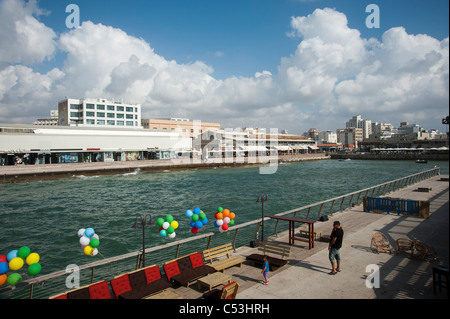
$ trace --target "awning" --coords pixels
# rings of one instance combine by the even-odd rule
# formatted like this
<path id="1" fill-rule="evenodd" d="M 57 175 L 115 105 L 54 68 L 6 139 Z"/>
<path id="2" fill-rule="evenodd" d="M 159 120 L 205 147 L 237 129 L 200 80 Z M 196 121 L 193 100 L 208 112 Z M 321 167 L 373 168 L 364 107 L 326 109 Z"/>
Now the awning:
<path id="1" fill-rule="evenodd" d="M 308 149 L 308 146 L 304 145 L 295 145 L 290 147 L 295 150 L 296 149 L 304 150 Z"/>
<path id="2" fill-rule="evenodd" d="M 247 146 L 239 145 L 239 147 L 241 151 L 250 152 L 267 152 L 267 148 L 263 146 L 254 146 L 256 145 Z"/>
<path id="3" fill-rule="evenodd" d="M 318 150 L 319 148 L 315 145 L 309 145 L 308 147 L 313 150 Z"/>
<path id="4" fill-rule="evenodd" d="M 292 148 L 288 146 L 273 146 L 271 147 L 279 151 L 288 151 L 292 150 Z"/>

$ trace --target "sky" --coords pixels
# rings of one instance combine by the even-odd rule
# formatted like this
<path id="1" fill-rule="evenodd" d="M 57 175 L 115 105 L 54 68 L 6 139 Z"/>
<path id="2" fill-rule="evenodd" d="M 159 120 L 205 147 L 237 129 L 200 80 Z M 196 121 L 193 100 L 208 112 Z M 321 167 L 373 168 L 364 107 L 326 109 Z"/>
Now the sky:
<path id="1" fill-rule="evenodd" d="M 142 118 L 180 117 L 207 122 L 220 122 L 222 128 L 254 127 L 283 130 L 298 135 L 314 127 L 320 131 L 345 128 L 345 123 L 355 114 L 373 122 L 390 123 L 397 127 L 404 121 L 444 132 L 448 129 L 440 121 L 449 114 L 449 2 L 445 0 L 216 0 L 68 0 L 0 0 L 0 123 L 30 124 L 38 118 L 47 118 L 63 97 L 120 99 L 142 105 Z M 80 26 L 75 28 L 65 21 L 75 13 L 65 8 L 71 4 L 78 5 Z M 375 4 L 379 12 L 367 9 L 369 4 Z M 378 27 L 370 27 L 378 20 Z"/>

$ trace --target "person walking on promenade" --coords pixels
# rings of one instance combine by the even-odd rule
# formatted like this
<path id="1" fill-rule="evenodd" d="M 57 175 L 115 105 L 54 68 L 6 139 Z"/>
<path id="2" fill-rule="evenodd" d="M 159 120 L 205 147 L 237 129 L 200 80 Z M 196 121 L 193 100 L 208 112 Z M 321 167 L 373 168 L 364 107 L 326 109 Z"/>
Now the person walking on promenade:
<path id="1" fill-rule="evenodd" d="M 262 273 L 264 277 L 264 281 L 263 283 L 264 285 L 268 285 L 268 281 L 269 265 L 268 260 L 266 255 L 264 255 L 263 258 L 263 264 L 261 273 Z"/>
<path id="2" fill-rule="evenodd" d="M 340 263 L 341 259 L 340 254 L 340 249 L 342 246 L 344 232 L 341 226 L 339 221 L 334 221 L 333 225 L 333 229 L 330 238 L 330 242 L 328 247 L 329 253 L 329 259 L 331 263 L 332 271 L 328 274 L 335 275 L 336 273 L 341 271 Z M 335 259 L 336 261 L 337 267 L 335 267 Z"/>

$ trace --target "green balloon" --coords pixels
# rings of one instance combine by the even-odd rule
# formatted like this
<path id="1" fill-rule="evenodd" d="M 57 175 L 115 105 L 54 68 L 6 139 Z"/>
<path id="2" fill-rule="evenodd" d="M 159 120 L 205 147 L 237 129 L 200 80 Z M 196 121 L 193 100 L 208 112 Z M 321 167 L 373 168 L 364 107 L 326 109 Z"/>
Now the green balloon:
<path id="1" fill-rule="evenodd" d="M 206 218 L 206 214 L 204 213 L 200 213 L 199 216 L 200 220 L 204 220 Z"/>
<path id="2" fill-rule="evenodd" d="M 98 247 L 100 243 L 99 241 L 100 240 L 96 238 L 92 238 L 90 241 L 90 246 L 94 248 Z"/>
<path id="3" fill-rule="evenodd" d="M 170 223 L 174 220 L 172 215 L 168 215 L 166 216 L 166 220 L 169 224 Z"/>
<path id="4" fill-rule="evenodd" d="M 227 224 L 230 226 L 233 226 L 235 222 L 234 223 L 234 219 L 230 220 L 231 221 Z"/>
<path id="5" fill-rule="evenodd" d="M 18 257 L 25 259 L 26 259 L 31 252 L 30 248 L 26 246 L 22 246 L 24 247 L 19 248 L 18 253 Z"/>
<path id="6" fill-rule="evenodd" d="M 217 210 L 219 212 L 223 212 L 223 208 L 222 207 L 218 207 Z"/>
<path id="7" fill-rule="evenodd" d="M 22 278 L 22 276 L 21 275 L 17 273 L 12 273 L 14 274 L 9 275 L 7 279 L 7 283 L 14 286 L 21 282 Z"/>
<path id="8" fill-rule="evenodd" d="M 34 276 L 40 273 L 41 272 L 41 268 L 42 268 L 40 264 L 39 263 L 35 263 L 31 265 L 28 268 L 28 274 L 32 276 Z"/>
<path id="9" fill-rule="evenodd" d="M 193 215 L 192 215 L 191 219 L 193 219 L 191 220 L 195 222 L 199 220 L 199 215 L 195 214 Z"/>
<path id="10" fill-rule="evenodd" d="M 162 226 L 164 222 L 164 219 L 162 218 L 158 218 L 156 222 L 158 226 Z"/>
<path id="11" fill-rule="evenodd" d="M 174 232 L 174 228 L 171 226 L 167 228 L 167 232 L 170 234 L 172 234 Z"/>

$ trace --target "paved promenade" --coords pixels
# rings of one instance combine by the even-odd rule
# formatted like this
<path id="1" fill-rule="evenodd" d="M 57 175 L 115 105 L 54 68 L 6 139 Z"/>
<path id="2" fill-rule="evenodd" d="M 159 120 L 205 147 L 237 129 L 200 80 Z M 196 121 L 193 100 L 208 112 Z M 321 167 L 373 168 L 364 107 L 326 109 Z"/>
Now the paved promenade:
<path id="1" fill-rule="evenodd" d="M 255 284 L 241 291 L 237 297 L 245 299 L 306 299 L 310 298 L 319 299 L 393 299 L 447 298 L 444 292 L 434 296 L 432 284 L 432 266 L 437 265 L 449 266 L 449 181 L 440 181 L 441 175 L 387 195 L 396 198 L 430 201 L 430 219 L 422 219 L 413 217 L 367 213 L 363 212 L 362 205 L 343 212 L 334 214 L 329 221 L 316 223 L 316 229 L 322 229 L 327 234 L 331 231 L 333 221 L 339 220 L 345 232 L 341 254 L 341 272 L 334 275 L 329 275 L 331 268 L 328 258 L 327 243 L 316 242 L 316 247 L 311 250 L 297 245 L 293 246 L 294 256 L 291 256 L 289 266 L 283 269 L 270 273 L 269 285 Z M 421 241 L 435 248 L 440 260 L 433 262 L 427 262 L 405 253 L 396 254 L 382 253 L 378 254 L 371 251 L 370 247 L 371 237 L 374 231 L 380 231 L 387 235 L 394 250 L 397 238 L 407 238 Z M 380 288 L 366 288 L 366 279 L 373 271 L 365 268 L 369 265 L 379 266 Z M 417 192 L 417 187 L 431 187 L 431 192 Z M 287 236 L 277 238 L 277 242 L 287 242 Z M 243 278 L 236 274 L 234 279 L 241 282 Z"/>
<path id="2" fill-rule="evenodd" d="M 345 232 L 341 254 L 341 272 L 335 275 L 329 275 L 331 268 L 328 258 L 328 243 L 315 240 L 315 247 L 309 250 L 305 242 L 297 242 L 291 248 L 288 265 L 269 273 L 269 286 L 262 285 L 261 269 L 246 262 L 240 267 L 236 266 L 226 269 L 225 273 L 232 275 L 232 280 L 240 283 L 238 299 L 254 300 L 259 299 L 274 300 L 297 299 L 446 299 L 445 290 L 434 296 L 432 282 L 432 267 L 436 265 L 449 266 L 449 182 L 439 180 L 449 175 L 440 175 L 386 195 L 393 198 L 397 198 L 430 201 L 430 219 L 424 219 L 416 217 L 389 215 L 363 212 L 362 205 L 332 215 L 327 222 L 315 222 L 315 230 L 323 230 L 324 235 L 331 232 L 333 221 L 339 220 Z M 397 238 L 408 238 L 412 240 L 419 240 L 431 246 L 436 250 L 439 261 L 428 262 L 403 252 L 397 255 L 395 251 Z M 383 232 L 388 238 L 394 250 L 393 254 L 373 252 L 370 248 L 372 234 L 377 231 Z M 173 290 L 185 299 L 200 299 L 204 291 L 194 283 L 187 288 L 181 287 Z M 379 268 L 380 280 L 380 288 L 366 288 L 366 278 L 374 271 L 365 268 L 370 265 L 375 265 Z M 275 237 L 270 237 L 269 241 L 287 245 L 289 235 L 285 232 Z M 246 246 L 238 249 L 235 254 L 244 258 L 258 250 Z M 418 187 L 431 187 L 431 192 L 417 192 Z"/>

